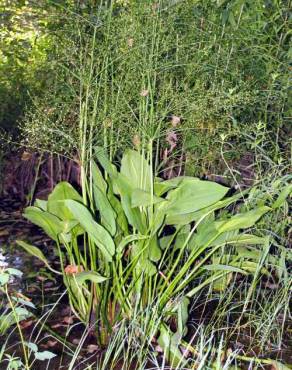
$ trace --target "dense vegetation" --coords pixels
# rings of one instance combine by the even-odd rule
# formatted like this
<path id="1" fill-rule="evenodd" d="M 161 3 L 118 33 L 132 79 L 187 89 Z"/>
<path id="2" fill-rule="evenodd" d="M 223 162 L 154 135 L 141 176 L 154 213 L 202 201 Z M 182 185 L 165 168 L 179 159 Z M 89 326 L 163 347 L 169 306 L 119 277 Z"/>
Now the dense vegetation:
<path id="1" fill-rule="evenodd" d="M 0 120 L 3 163 L 4 173 L 3 194 L 11 197 L 11 188 L 18 189 L 25 204 L 24 217 L 44 231 L 52 239 L 48 248 L 46 243 L 39 248 L 22 238 L 17 245 L 43 262 L 50 280 L 59 281 L 65 291 L 48 312 L 56 310 L 61 299 L 68 303 L 83 332 L 77 347 L 49 327 L 39 308 L 10 288 L 11 279 L 22 275 L 18 269 L 0 265 L 0 286 L 4 310 L 0 310 L 0 333 L 4 339 L 0 359 L 10 368 L 34 369 L 41 361 L 48 362 L 49 368 L 59 368 L 64 358 L 51 351 L 41 351 L 39 345 L 44 331 L 61 342 L 68 357 L 64 365 L 71 369 L 155 369 L 290 369 L 292 362 L 291 352 L 283 355 L 283 350 L 291 345 L 291 245 L 289 208 L 291 191 L 291 101 L 289 81 L 291 77 L 291 0 L 272 0 L 94 1 L 3 1 L 1 5 L 0 62 Z M 94 356 L 84 355 L 88 333 L 94 337 Z M 36 328 L 28 339 L 23 332 L 23 323 L 33 319 Z M 11 337 L 21 344 L 21 355 L 11 351 Z M 11 163 L 16 161 L 15 171 L 11 171 Z"/>

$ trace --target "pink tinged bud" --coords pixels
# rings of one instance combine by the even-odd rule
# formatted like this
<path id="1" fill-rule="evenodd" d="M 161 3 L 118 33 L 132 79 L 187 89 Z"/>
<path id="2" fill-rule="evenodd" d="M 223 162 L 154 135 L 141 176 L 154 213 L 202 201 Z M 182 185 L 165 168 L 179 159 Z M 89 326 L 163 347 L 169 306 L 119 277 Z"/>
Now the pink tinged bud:
<path id="1" fill-rule="evenodd" d="M 167 141 L 169 145 L 170 143 L 170 152 L 175 148 L 177 144 L 178 138 L 175 132 L 173 131 L 169 131 L 166 137 L 166 141 Z"/>
<path id="2" fill-rule="evenodd" d="M 179 116 L 172 115 L 171 119 L 171 123 L 173 127 L 176 127 L 179 123 L 180 125 L 181 119 Z"/>
<path id="3" fill-rule="evenodd" d="M 143 89 L 140 93 L 140 96 L 145 97 L 149 95 L 149 90 L 144 89 L 144 91 Z"/>

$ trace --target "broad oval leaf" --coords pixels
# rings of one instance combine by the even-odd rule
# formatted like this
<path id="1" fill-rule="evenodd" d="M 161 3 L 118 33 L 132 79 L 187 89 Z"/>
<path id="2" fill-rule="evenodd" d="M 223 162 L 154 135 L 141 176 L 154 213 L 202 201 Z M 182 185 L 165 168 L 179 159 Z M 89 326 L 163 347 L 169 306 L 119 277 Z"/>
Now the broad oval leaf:
<path id="1" fill-rule="evenodd" d="M 95 153 L 99 163 L 110 177 L 113 178 L 117 176 L 117 170 L 115 166 L 111 163 L 103 147 L 101 147 L 97 146 L 96 148 L 95 146 Z"/>
<path id="2" fill-rule="evenodd" d="M 166 200 L 162 198 L 155 195 L 153 195 L 149 192 L 139 189 L 134 189 L 132 193 L 131 200 L 131 206 L 132 208 L 139 207 L 147 207 L 164 201 Z"/>
<path id="3" fill-rule="evenodd" d="M 98 187 L 105 195 L 107 191 L 107 184 L 101 172 L 96 163 L 92 160 L 91 163 L 91 169 L 92 179 L 94 186 Z"/>
<path id="4" fill-rule="evenodd" d="M 291 196 L 292 192 L 292 184 L 286 185 L 279 195 L 277 199 L 273 204 L 272 207 L 273 209 L 277 209 L 277 208 L 281 207 L 286 200 L 287 197 Z"/>
<path id="5" fill-rule="evenodd" d="M 185 179 L 189 177 L 187 177 L 180 176 L 167 180 L 163 181 L 162 182 L 160 178 L 156 178 L 155 180 L 154 187 L 154 193 L 158 196 L 160 196 L 164 194 L 170 190 L 175 188 Z"/>
<path id="6" fill-rule="evenodd" d="M 131 203 L 132 194 L 134 189 L 131 184 L 126 177 L 120 174 L 113 180 L 116 185 L 121 198 L 121 204 L 129 223 L 142 234 L 146 233 L 147 227 L 145 216 L 138 208 L 132 208 Z"/>
<path id="7" fill-rule="evenodd" d="M 107 261 L 111 261 L 113 256 L 115 252 L 115 246 L 113 241 L 108 231 L 103 227 L 96 222 L 88 209 L 84 205 L 73 200 L 65 200 L 64 202 L 74 216 L 74 217 L 80 224 L 83 228 L 89 235 L 89 236 L 96 244 L 103 254 Z"/>
<path id="8" fill-rule="evenodd" d="M 118 244 L 117 251 L 118 253 L 122 253 L 125 247 L 130 243 L 134 241 L 146 239 L 148 237 L 141 235 L 129 235 L 127 236 L 121 240 L 122 241 Z"/>
<path id="9" fill-rule="evenodd" d="M 82 285 L 83 284 L 87 281 L 90 281 L 94 283 L 101 283 L 109 279 L 107 278 L 102 276 L 96 272 L 94 271 L 85 271 L 75 274 L 74 276 L 78 284 Z"/>
<path id="10" fill-rule="evenodd" d="M 225 187 L 214 182 L 207 181 L 203 181 L 195 178 L 185 178 L 179 185 L 176 189 L 170 191 L 166 198 L 169 202 L 166 212 L 167 216 L 185 214 L 195 212 L 212 205 L 217 202 L 225 196 L 230 188 Z"/>
<path id="11" fill-rule="evenodd" d="M 57 356 L 57 355 L 49 351 L 43 351 L 41 352 L 36 352 L 35 354 L 35 358 L 40 361 L 43 361 L 50 360 L 55 357 Z"/>
<path id="12" fill-rule="evenodd" d="M 68 220 L 72 220 L 73 218 L 72 214 L 65 205 L 63 201 L 69 199 L 75 200 L 82 203 L 83 200 L 79 193 L 73 188 L 73 186 L 66 182 L 61 182 L 56 185 L 52 193 L 49 195 L 47 205 L 47 210 L 62 220 L 66 221 Z"/>
<path id="13" fill-rule="evenodd" d="M 83 200 L 80 194 L 76 191 L 72 185 L 67 182 L 64 181 L 57 184 L 52 192 L 49 196 L 48 199 L 48 204 L 52 201 L 57 201 L 61 200 L 72 199 L 77 201 L 82 202 Z"/>
<path id="14" fill-rule="evenodd" d="M 43 262 L 46 266 L 49 269 L 53 272 L 58 274 L 62 274 L 61 273 L 52 268 L 49 264 L 47 259 L 39 248 L 38 248 L 23 241 L 17 240 L 16 243 L 20 246 L 27 252 L 33 256 L 37 258 Z"/>
<path id="15" fill-rule="evenodd" d="M 220 230 L 220 233 L 231 231 L 248 228 L 252 227 L 264 214 L 271 210 L 272 209 L 266 206 L 263 206 L 256 209 L 243 213 L 234 216 L 224 222 L 220 222 L 220 225 L 216 227 L 219 232 Z"/>
<path id="16" fill-rule="evenodd" d="M 126 150 L 123 156 L 121 163 L 121 173 L 130 183 L 133 188 L 138 188 L 150 192 L 151 189 L 152 173 L 151 169 L 145 158 L 138 152 L 134 150 Z"/>
<path id="17" fill-rule="evenodd" d="M 63 230 L 62 226 L 61 221 L 58 217 L 48 212 L 43 211 L 39 208 L 35 207 L 26 207 L 25 211 L 23 216 L 30 221 L 35 224 L 42 228 L 47 234 L 49 236 L 54 240 L 56 241 L 58 240 L 58 236 Z"/>
<path id="18" fill-rule="evenodd" d="M 10 277 L 9 273 L 4 272 L 0 272 L 0 286 L 2 286 L 6 285 L 9 281 Z"/>
<path id="19" fill-rule="evenodd" d="M 113 209 L 111 204 L 106 194 L 101 189 L 94 185 L 93 190 L 95 205 L 99 212 L 101 217 L 101 222 L 105 228 L 109 231 L 112 236 L 115 235 L 116 231 L 116 214 Z"/>

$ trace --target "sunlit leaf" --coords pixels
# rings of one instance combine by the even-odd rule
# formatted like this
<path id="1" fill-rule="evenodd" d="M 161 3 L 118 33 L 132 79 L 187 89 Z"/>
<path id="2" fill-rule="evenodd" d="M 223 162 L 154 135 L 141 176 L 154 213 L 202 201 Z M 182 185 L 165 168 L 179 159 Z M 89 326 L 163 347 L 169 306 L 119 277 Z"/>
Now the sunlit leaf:
<path id="1" fill-rule="evenodd" d="M 165 201 L 164 199 L 151 194 L 152 193 L 139 189 L 134 189 L 133 193 L 132 191 L 131 202 L 131 207 L 133 208 L 143 206 L 141 207 L 146 207 L 155 204 Z"/>
<path id="2" fill-rule="evenodd" d="M 268 206 L 263 206 L 258 208 L 244 213 L 238 214 L 232 217 L 228 220 L 222 223 L 222 221 L 219 225 L 218 223 L 216 228 L 222 233 L 224 232 L 248 228 L 252 227 L 264 214 L 271 210 Z"/>
<path id="3" fill-rule="evenodd" d="M 85 283 L 86 281 L 90 281 L 98 284 L 103 282 L 107 280 L 108 278 L 102 276 L 96 272 L 94 271 L 83 271 L 85 272 L 81 272 L 74 275 L 75 280 L 76 278 L 77 283 L 81 285 Z"/>
<path id="4" fill-rule="evenodd" d="M 39 248 L 38 248 L 23 241 L 22 241 L 19 240 L 15 242 L 20 246 L 27 252 L 40 260 L 45 264 L 48 269 L 55 273 L 60 274 L 59 272 L 52 268 L 49 264 L 47 259 Z"/>
<path id="5" fill-rule="evenodd" d="M 279 195 L 276 201 L 273 203 L 272 208 L 275 209 L 276 209 L 282 206 L 285 201 L 286 201 L 287 197 L 291 196 L 292 192 L 292 184 L 288 184 L 290 185 L 286 185 Z"/>
<path id="6" fill-rule="evenodd" d="M 41 352 L 36 352 L 35 354 L 35 358 L 40 361 L 43 361 L 50 360 L 55 357 L 57 356 L 57 355 L 49 351 L 43 351 Z"/>
<path id="7" fill-rule="evenodd" d="M 113 256 L 115 252 L 115 246 L 113 241 L 110 235 L 107 230 L 96 222 L 90 212 L 85 206 L 80 203 L 73 200 L 64 200 L 65 203 L 74 216 L 74 217 L 80 224 L 89 235 L 90 237 L 96 244 L 103 254 L 107 261 L 111 261 Z"/>
<path id="8" fill-rule="evenodd" d="M 43 229 L 47 234 L 49 236 L 54 240 L 56 241 L 58 240 L 58 236 L 62 231 L 62 227 L 61 220 L 56 216 L 48 212 L 43 211 L 40 209 L 36 207 L 27 207 L 24 213 L 24 217 L 33 223 L 37 225 Z"/>
<path id="9" fill-rule="evenodd" d="M 170 191 L 167 196 L 167 199 L 169 202 L 167 209 L 167 215 L 177 215 L 191 213 L 207 207 L 217 202 L 225 196 L 229 190 L 229 188 L 223 186 L 213 182 L 208 181 L 204 181 L 194 178 L 187 178 L 182 181 L 176 189 Z"/>
<path id="10" fill-rule="evenodd" d="M 145 191 L 150 192 L 151 190 L 151 186 L 152 172 L 150 167 L 145 158 L 138 151 L 132 150 L 126 150 L 122 158 L 121 164 L 121 168 L 120 172 L 130 183 L 134 190 L 138 188 Z"/>

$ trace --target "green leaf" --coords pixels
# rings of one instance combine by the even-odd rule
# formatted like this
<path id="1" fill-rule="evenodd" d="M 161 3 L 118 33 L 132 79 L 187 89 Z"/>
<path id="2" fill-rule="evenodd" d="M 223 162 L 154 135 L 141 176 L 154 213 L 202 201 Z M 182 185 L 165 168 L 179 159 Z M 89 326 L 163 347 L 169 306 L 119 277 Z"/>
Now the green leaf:
<path id="1" fill-rule="evenodd" d="M 132 193 L 131 200 L 131 207 L 133 208 L 143 206 L 141 207 L 146 207 L 165 201 L 165 199 L 156 196 L 151 194 L 152 193 L 139 189 L 134 189 Z"/>
<path id="2" fill-rule="evenodd" d="M 40 209 L 36 207 L 27 207 L 24 213 L 24 217 L 36 225 L 37 225 L 43 229 L 46 233 L 51 238 L 56 241 L 58 240 L 58 236 L 62 231 L 62 227 L 61 220 L 53 214 L 43 211 Z"/>
<path id="3" fill-rule="evenodd" d="M 105 151 L 103 147 L 98 147 L 98 145 L 95 149 L 95 153 L 98 160 L 100 164 L 106 172 L 111 178 L 115 178 L 117 175 L 117 170 L 115 166 L 110 162 Z"/>
<path id="4" fill-rule="evenodd" d="M 47 211 L 47 201 L 39 199 L 36 199 L 34 203 L 34 206 L 39 208 L 44 211 Z"/>
<path id="5" fill-rule="evenodd" d="M 36 309 L 36 306 L 30 301 L 17 297 L 12 297 L 13 300 L 19 304 L 26 306 L 33 309 Z"/>
<path id="6" fill-rule="evenodd" d="M 232 266 L 242 268 L 245 272 L 253 274 L 257 271 L 259 264 L 258 262 L 249 261 L 245 259 L 246 260 L 244 260 L 237 262 L 232 262 Z M 261 271 L 262 274 L 269 275 L 269 273 L 267 269 L 263 267 L 260 271 Z"/>
<path id="7" fill-rule="evenodd" d="M 189 314 L 188 313 L 188 308 L 190 301 L 187 297 L 183 297 L 180 301 L 177 308 L 178 318 L 178 322 L 177 331 L 182 337 L 186 335 L 187 331 L 187 322 Z"/>
<path id="8" fill-rule="evenodd" d="M 121 174 L 119 174 L 117 178 L 113 180 L 117 187 L 121 198 L 121 204 L 129 223 L 142 234 L 145 234 L 147 230 L 147 225 L 144 213 L 140 212 L 139 208 L 132 208 L 131 203 L 133 189 L 132 184 L 130 184 L 126 177 Z"/>
<path id="9" fill-rule="evenodd" d="M 29 342 L 25 342 L 25 344 L 31 351 L 36 352 L 38 351 L 38 347 L 35 343 Z"/>
<path id="10" fill-rule="evenodd" d="M 273 204 L 272 207 L 274 209 L 276 209 L 282 206 L 288 196 L 291 196 L 292 192 L 292 184 L 289 184 L 282 190 L 277 199 Z"/>
<path id="11" fill-rule="evenodd" d="M 99 188 L 95 186 L 94 185 L 93 190 L 94 198 L 96 207 L 99 211 L 101 218 L 101 222 L 105 228 L 109 231 L 112 236 L 115 235 L 116 231 L 116 215 L 108 199 L 106 194 Z"/>
<path id="12" fill-rule="evenodd" d="M 0 334 L 5 334 L 8 329 L 13 325 L 32 316 L 32 315 L 29 311 L 24 308 L 20 307 L 16 307 L 14 310 L 14 314 L 12 311 L 7 314 L 1 314 L 0 317 Z"/>
<path id="13" fill-rule="evenodd" d="M 222 224 L 222 222 L 216 227 L 219 232 L 220 230 L 220 233 L 241 229 L 248 228 L 252 227 L 264 214 L 271 210 L 272 209 L 266 206 L 263 206 L 256 209 L 240 214 L 234 216 Z"/>
<path id="14" fill-rule="evenodd" d="M 4 272 L 0 272 L 0 286 L 2 286 L 6 285 L 9 281 L 10 276 L 9 274 Z"/>
<path id="15" fill-rule="evenodd" d="M 57 355 L 49 351 L 41 351 L 43 352 L 39 352 L 35 353 L 35 359 L 41 361 L 51 360 L 53 358 L 57 356 Z"/>
<path id="16" fill-rule="evenodd" d="M 150 192 L 151 190 L 152 172 L 150 167 L 146 160 L 138 151 L 132 150 L 126 150 L 123 156 L 121 163 L 121 173 L 130 183 L 133 189 L 138 188 Z"/>
<path id="17" fill-rule="evenodd" d="M 157 235 L 155 234 L 156 235 L 152 236 L 148 243 L 149 257 L 150 260 L 154 262 L 158 262 L 160 260 L 161 256 L 161 252 L 158 241 Z"/>
<path id="18" fill-rule="evenodd" d="M 107 184 L 101 172 L 96 163 L 92 160 L 91 163 L 91 172 L 93 183 L 96 187 L 100 189 L 105 195 L 107 191 Z"/>
<path id="19" fill-rule="evenodd" d="M 181 214 L 175 215 L 176 214 L 168 215 L 167 213 L 165 223 L 168 225 L 178 225 L 176 226 L 186 225 L 194 221 L 196 221 L 196 222 L 209 213 L 223 208 L 228 206 L 233 203 L 239 200 L 246 192 L 245 190 L 245 192 L 236 194 L 231 197 L 219 201 L 213 204 L 198 211 L 193 212 L 185 214 Z"/>
<path id="20" fill-rule="evenodd" d="M 118 230 L 117 237 L 119 237 L 122 235 L 127 235 L 128 233 L 128 222 L 122 206 L 120 200 L 113 194 L 111 186 L 108 194 L 108 198 L 111 204 L 111 205 L 115 212 L 116 216 L 116 222 Z"/>
<path id="21" fill-rule="evenodd" d="M 119 244 L 117 248 L 117 252 L 119 253 L 122 253 L 124 249 L 129 243 L 139 240 L 147 239 L 147 237 L 142 235 L 129 235 L 122 239 L 122 240 Z"/>
<path id="22" fill-rule="evenodd" d="M 169 247 L 169 243 L 173 240 L 174 236 L 172 235 L 166 235 L 168 236 L 161 237 L 159 240 L 159 244 L 161 249 L 164 250 L 168 247 Z"/>
<path id="23" fill-rule="evenodd" d="M 75 189 L 69 183 L 65 182 L 61 182 L 56 185 L 52 193 L 48 196 L 47 208 L 48 212 L 56 216 L 60 219 L 64 221 L 73 220 L 73 216 L 72 214 L 65 205 L 64 200 L 71 199 L 83 203 L 83 199 Z"/>
<path id="24" fill-rule="evenodd" d="M 143 273 L 144 273 L 149 276 L 154 276 L 152 275 L 156 274 L 157 270 L 156 266 L 149 260 L 149 251 L 145 249 L 145 244 L 142 239 L 141 243 L 140 241 L 132 245 L 131 252 L 132 257 L 134 261 L 135 268 L 138 273 L 138 274 Z"/>
<path id="25" fill-rule="evenodd" d="M 103 254 L 107 261 L 111 261 L 113 256 L 115 252 L 115 246 L 113 241 L 108 231 L 103 227 L 94 221 L 93 217 L 88 209 L 84 205 L 73 200 L 64 200 L 65 203 L 74 216 L 74 217 L 88 234 L 90 238 L 94 241 Z"/>
<path id="26" fill-rule="evenodd" d="M 82 285 L 88 280 L 94 283 L 95 283 L 99 284 L 109 279 L 107 278 L 102 276 L 96 272 L 94 271 L 88 271 L 84 272 L 81 272 L 74 275 L 74 277 L 76 280 L 78 284 Z"/>
<path id="27" fill-rule="evenodd" d="M 23 273 L 19 270 L 14 268 L 7 268 L 6 271 L 11 275 L 17 276 L 18 277 L 22 277 Z"/>
<path id="28" fill-rule="evenodd" d="M 93 194 L 96 208 L 99 212 L 101 217 L 101 222 L 104 227 L 109 231 L 112 236 L 116 234 L 116 214 L 110 202 L 109 198 L 107 194 L 107 189 L 108 187 L 106 182 L 103 177 L 101 172 L 96 164 L 91 160 L 91 170 L 93 182 Z"/>
<path id="29" fill-rule="evenodd" d="M 231 282 L 233 275 L 233 273 L 228 273 L 219 279 L 215 280 L 212 285 L 212 290 L 218 292 L 224 292 L 227 288 Z"/>
<path id="30" fill-rule="evenodd" d="M 154 184 L 154 191 L 155 195 L 160 196 L 164 194 L 170 190 L 176 188 L 183 180 L 187 178 L 188 177 L 175 177 L 175 178 L 164 181 L 160 181 L 162 180 L 160 178 L 156 178 Z"/>
<path id="31" fill-rule="evenodd" d="M 83 202 L 83 200 L 80 194 L 74 189 L 72 185 L 67 182 L 59 182 L 55 187 L 51 194 L 49 195 L 48 200 L 48 208 L 50 202 L 63 200 L 70 199 L 75 200 L 79 202 Z"/>
<path id="32" fill-rule="evenodd" d="M 212 222 L 202 225 L 202 227 L 198 228 L 198 231 L 193 237 L 190 241 L 188 246 L 190 250 L 197 247 L 208 246 L 222 245 L 227 243 L 231 240 L 236 240 L 237 236 L 238 230 L 235 230 L 222 233 L 220 230 L 220 226 L 225 222 L 223 221 L 215 221 L 217 222 Z"/>
<path id="33" fill-rule="evenodd" d="M 260 237 L 255 235 L 249 234 L 240 234 L 230 238 L 228 241 L 229 242 L 232 244 L 241 245 L 241 244 L 246 245 L 263 245 L 267 242 L 267 238 L 265 237 Z"/>
<path id="34" fill-rule="evenodd" d="M 175 190 L 171 190 L 167 195 L 167 199 L 169 202 L 167 209 L 167 215 L 178 215 L 187 214 L 193 212 L 198 211 L 211 205 L 217 202 L 225 196 L 229 189 L 230 188 L 225 187 L 214 182 L 206 181 L 199 180 L 195 178 L 185 178 L 179 185 Z"/>
<path id="35" fill-rule="evenodd" d="M 20 246 L 27 252 L 40 260 L 45 264 L 48 269 L 55 273 L 60 274 L 62 274 L 61 273 L 55 270 L 49 265 L 48 261 L 44 255 L 41 250 L 34 246 L 27 243 L 26 242 L 17 240 L 16 243 Z"/>
<path id="36" fill-rule="evenodd" d="M 206 265 L 202 268 L 205 270 L 212 271 L 225 271 L 237 273 L 246 274 L 246 270 L 245 272 L 244 269 L 240 269 L 240 268 L 229 265 L 213 264 L 209 264 L 211 265 Z"/>

